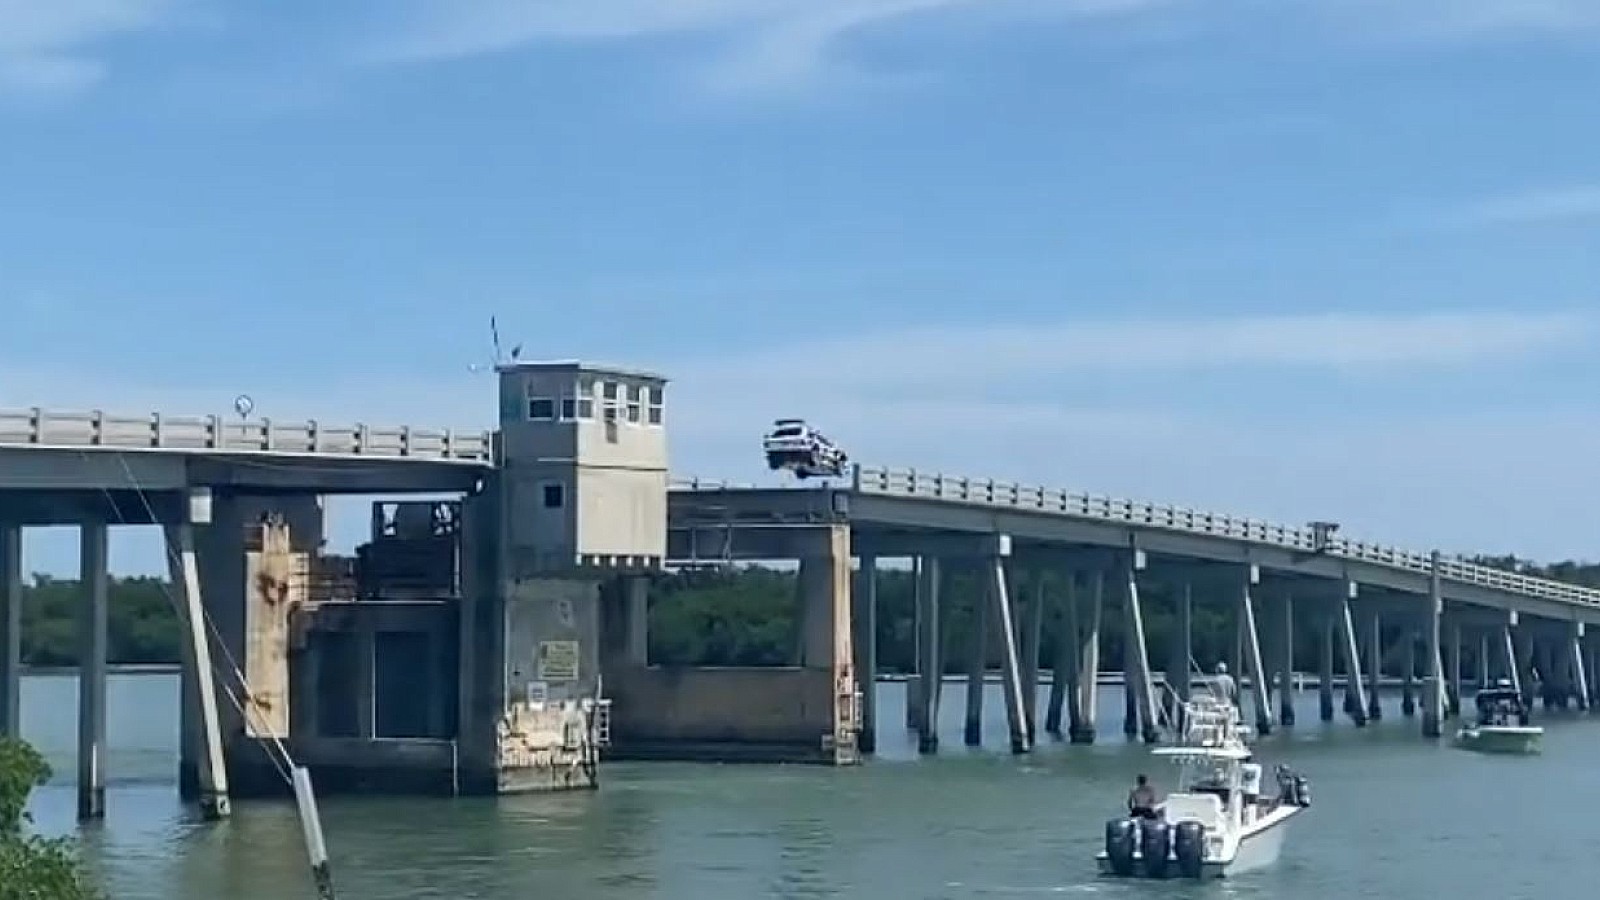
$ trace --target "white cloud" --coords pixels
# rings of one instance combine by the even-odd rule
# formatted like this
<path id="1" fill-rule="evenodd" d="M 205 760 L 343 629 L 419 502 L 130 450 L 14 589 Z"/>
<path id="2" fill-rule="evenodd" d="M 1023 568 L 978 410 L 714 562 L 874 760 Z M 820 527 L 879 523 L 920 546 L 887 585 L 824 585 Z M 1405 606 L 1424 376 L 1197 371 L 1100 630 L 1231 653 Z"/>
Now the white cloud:
<path id="1" fill-rule="evenodd" d="M 54 95 L 79 91 L 96 83 L 104 73 L 104 64 L 94 54 L 95 43 L 116 35 L 154 26 L 183 0 L 0 0 L 0 92 Z"/>
<path id="2" fill-rule="evenodd" d="M 1180 0 L 613 0 L 603 3 L 575 0 L 520 2 L 516 0 L 418 0 L 401 32 L 380 40 L 365 56 L 368 60 L 390 62 L 447 59 L 511 50 L 542 41 L 599 41 L 692 35 L 713 36 L 721 40 L 721 54 L 709 65 L 707 81 L 720 90 L 781 88 L 803 83 L 821 73 L 837 42 L 848 35 L 922 15 L 959 12 L 989 16 L 1064 16 L 1074 18 L 1127 13 Z"/>
<path id="3" fill-rule="evenodd" d="M 1600 220 L 1600 185 L 1574 185 L 1562 187 L 1534 190 L 1488 198 L 1463 205 L 1442 216 L 1443 225 L 1462 228 L 1509 225 Z"/>
<path id="4" fill-rule="evenodd" d="M 1600 316 L 1584 313 L 1465 313 L 1315 314 L 1218 319 L 1086 320 L 1032 325 L 966 326 L 939 325 L 734 354 L 695 370 L 704 381 L 738 385 L 737 372 L 806 372 L 805 384 L 820 390 L 877 390 L 1046 378 L 1076 372 L 1185 372 L 1220 368 L 1263 367 L 1361 372 L 1455 366 L 1520 357 L 1581 342 L 1600 328 Z"/>

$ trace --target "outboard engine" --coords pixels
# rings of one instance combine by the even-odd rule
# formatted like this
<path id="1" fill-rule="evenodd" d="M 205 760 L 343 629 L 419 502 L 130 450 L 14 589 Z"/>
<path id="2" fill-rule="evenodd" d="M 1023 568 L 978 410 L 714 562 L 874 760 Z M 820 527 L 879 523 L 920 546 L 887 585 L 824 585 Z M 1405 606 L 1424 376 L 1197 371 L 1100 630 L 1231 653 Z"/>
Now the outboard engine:
<path id="1" fill-rule="evenodd" d="M 1161 819 L 1141 819 L 1140 824 L 1140 850 L 1144 865 L 1144 872 L 1147 877 L 1160 879 L 1166 877 L 1169 865 L 1170 839 L 1169 823 Z"/>
<path id="2" fill-rule="evenodd" d="M 1202 874 L 1205 842 L 1205 827 L 1203 823 L 1192 820 L 1185 820 L 1176 824 L 1173 833 L 1173 845 L 1177 869 L 1182 876 L 1188 878 L 1200 878 Z"/>
<path id="3" fill-rule="evenodd" d="M 1308 780 L 1303 775 L 1295 774 L 1293 778 L 1294 800 L 1297 805 L 1303 807 L 1309 807 L 1311 804 L 1311 797 Z"/>
<path id="4" fill-rule="evenodd" d="M 1128 818 L 1108 820 L 1105 829 L 1105 848 L 1111 868 L 1114 874 L 1125 877 L 1133 874 L 1134 864 L 1134 856 L 1138 832 L 1135 820 Z"/>

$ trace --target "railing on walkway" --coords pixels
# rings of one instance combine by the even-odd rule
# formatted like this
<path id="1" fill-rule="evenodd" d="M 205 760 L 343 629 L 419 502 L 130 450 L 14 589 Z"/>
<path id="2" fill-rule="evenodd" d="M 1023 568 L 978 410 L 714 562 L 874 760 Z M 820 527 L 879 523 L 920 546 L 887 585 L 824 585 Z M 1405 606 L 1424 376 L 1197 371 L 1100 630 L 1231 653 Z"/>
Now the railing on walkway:
<path id="1" fill-rule="evenodd" d="M 327 427 L 315 421 L 279 422 L 268 419 L 230 420 L 221 416 L 163 416 L 160 412 L 138 417 L 107 414 L 101 411 L 73 412 L 33 408 L 25 410 L 0 410 L 0 447 L 23 446 L 46 448 L 110 448 L 208 452 L 232 452 L 374 457 L 485 464 L 492 459 L 491 432 L 357 424 Z"/>
<path id="2" fill-rule="evenodd" d="M 1330 536 L 1320 548 L 1312 529 L 1168 505 L 1091 495 L 993 480 L 965 478 L 908 469 L 856 467 L 850 486 L 862 494 L 913 498 L 1019 510 L 1155 528 L 1332 555 L 1427 574 L 1432 572 L 1431 555 Z M 1444 558 L 1440 564 L 1440 578 L 1529 596 L 1600 607 L 1600 590 L 1474 564 L 1459 558 Z M 754 486 L 697 479 L 676 479 L 672 487 L 682 490 L 735 490 Z"/>

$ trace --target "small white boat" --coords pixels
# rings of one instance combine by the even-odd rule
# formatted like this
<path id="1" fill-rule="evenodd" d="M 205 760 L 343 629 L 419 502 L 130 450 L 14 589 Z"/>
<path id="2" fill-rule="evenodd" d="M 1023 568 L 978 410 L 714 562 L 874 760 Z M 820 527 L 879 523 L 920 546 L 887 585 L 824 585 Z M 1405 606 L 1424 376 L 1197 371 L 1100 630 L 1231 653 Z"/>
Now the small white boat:
<path id="1" fill-rule="evenodd" d="M 1185 730 L 1177 745 L 1157 748 L 1151 752 L 1179 764 L 1179 789 L 1155 806 L 1153 817 L 1122 816 L 1106 823 L 1104 848 L 1095 855 L 1101 874 L 1125 877 L 1209 879 L 1232 875 L 1272 865 L 1277 860 L 1291 820 L 1310 806 L 1307 779 L 1280 765 L 1275 768 L 1278 791 L 1274 796 L 1261 795 L 1261 766 L 1253 761 L 1237 706 L 1204 688 L 1185 707 Z"/>
<path id="2" fill-rule="evenodd" d="M 1535 754 L 1541 752 L 1544 728 L 1529 724 L 1529 712 L 1520 695 L 1507 679 L 1501 679 L 1494 687 L 1482 689 L 1476 694 L 1477 721 L 1459 728 L 1455 742 L 1463 748 L 1480 752 L 1507 754 Z"/>

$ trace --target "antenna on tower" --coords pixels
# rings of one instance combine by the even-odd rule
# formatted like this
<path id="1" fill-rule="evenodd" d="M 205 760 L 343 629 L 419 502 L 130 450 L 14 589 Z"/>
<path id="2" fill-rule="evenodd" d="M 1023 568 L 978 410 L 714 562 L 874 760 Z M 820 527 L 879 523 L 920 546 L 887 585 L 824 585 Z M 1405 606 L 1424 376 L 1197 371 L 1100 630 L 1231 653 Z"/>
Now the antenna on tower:
<path id="1" fill-rule="evenodd" d="M 490 323 L 491 335 L 494 354 L 494 364 L 497 366 L 501 365 L 503 361 L 500 339 L 496 317 L 491 314 Z"/>

